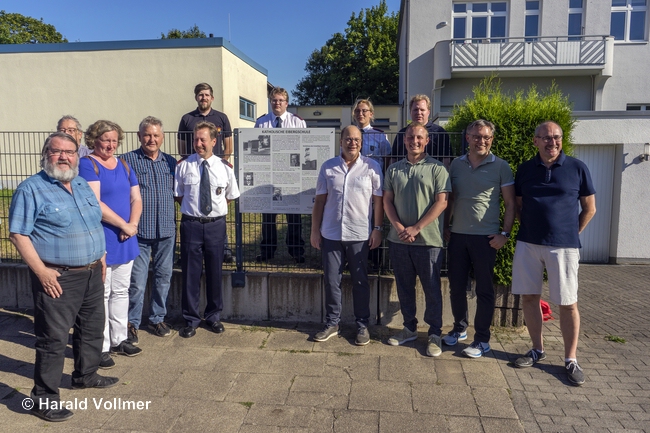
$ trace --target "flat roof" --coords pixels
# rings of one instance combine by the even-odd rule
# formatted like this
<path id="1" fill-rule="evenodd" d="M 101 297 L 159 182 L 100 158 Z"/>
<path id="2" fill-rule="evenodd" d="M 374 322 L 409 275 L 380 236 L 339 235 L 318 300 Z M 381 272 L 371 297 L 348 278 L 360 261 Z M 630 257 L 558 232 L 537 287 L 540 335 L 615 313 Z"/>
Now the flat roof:
<path id="1" fill-rule="evenodd" d="M 121 50 L 148 49 L 167 49 L 190 48 L 221 47 L 226 49 L 253 68 L 268 77 L 268 70 L 253 60 L 229 42 L 220 37 L 213 37 L 211 38 L 167 39 L 139 40 L 84 42 L 57 43 L 39 44 L 0 44 L 0 54 L 7 53 L 37 53 L 60 52 L 98 51 Z"/>

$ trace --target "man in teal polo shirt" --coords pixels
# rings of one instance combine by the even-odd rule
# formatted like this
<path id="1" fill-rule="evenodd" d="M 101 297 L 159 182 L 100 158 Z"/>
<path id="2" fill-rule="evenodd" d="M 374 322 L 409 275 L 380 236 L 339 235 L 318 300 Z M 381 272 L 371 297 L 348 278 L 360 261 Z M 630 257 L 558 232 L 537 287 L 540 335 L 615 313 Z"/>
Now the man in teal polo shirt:
<path id="1" fill-rule="evenodd" d="M 466 290 L 471 268 L 476 282 L 477 308 L 474 320 L 475 334 L 473 343 L 461 352 L 466 356 L 476 359 L 489 351 L 490 330 L 494 309 L 494 296 L 493 276 L 497 250 L 504 246 L 509 239 L 515 216 L 514 178 L 509 164 L 490 152 L 494 133 L 494 124 L 483 119 L 472 122 L 466 129 L 466 138 L 469 145 L 468 152 L 451 163 L 450 170 L 452 191 L 445 214 L 445 238 L 448 242 L 450 294 L 451 306 L 454 317 L 454 328 L 441 340 L 444 344 L 452 346 L 467 338 L 468 319 Z M 503 196 L 505 207 L 503 229 L 500 228 L 500 195 Z"/>
<path id="2" fill-rule="evenodd" d="M 391 223 L 391 228 L 388 236 L 390 260 L 393 266 L 399 301 L 405 328 L 387 341 L 391 345 L 399 345 L 417 339 L 416 299 L 415 289 L 416 275 L 420 280 L 424 291 L 426 304 L 424 318 L 425 322 L 429 324 L 427 353 L 428 357 L 441 355 L 442 300 L 440 276 L 442 241 L 440 230 L 439 218 L 447 206 L 447 196 L 451 189 L 448 174 L 442 163 L 427 154 L 425 149 L 429 141 L 428 131 L 423 124 L 411 123 L 406 130 L 405 141 L 407 152 L 407 157 L 391 165 L 387 170 L 384 183 L 384 209 Z"/>

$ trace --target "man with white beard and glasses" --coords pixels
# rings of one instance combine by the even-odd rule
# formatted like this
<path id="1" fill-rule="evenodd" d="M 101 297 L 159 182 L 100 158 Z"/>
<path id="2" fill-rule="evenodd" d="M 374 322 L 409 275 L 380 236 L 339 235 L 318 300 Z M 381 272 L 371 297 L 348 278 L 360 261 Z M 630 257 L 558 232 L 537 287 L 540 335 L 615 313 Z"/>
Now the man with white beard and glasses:
<path id="1" fill-rule="evenodd" d="M 31 410 L 34 415 L 51 422 L 64 421 L 74 416 L 71 411 L 60 406 L 59 390 L 70 328 L 74 328 L 73 343 L 74 369 L 72 373 L 72 389 L 112 387 L 118 382 L 118 378 L 98 376 L 97 372 L 102 347 L 104 323 L 103 280 L 105 269 L 105 237 L 101 223 L 102 213 L 98 201 L 86 181 L 78 175 L 78 145 L 73 137 L 65 133 L 57 132 L 48 137 L 43 147 L 41 161 L 43 170 L 23 181 L 14 192 L 9 215 L 10 239 L 29 267 L 34 301 L 34 331 L 36 338 L 35 348 L 34 383 L 31 394 L 34 405 Z"/>

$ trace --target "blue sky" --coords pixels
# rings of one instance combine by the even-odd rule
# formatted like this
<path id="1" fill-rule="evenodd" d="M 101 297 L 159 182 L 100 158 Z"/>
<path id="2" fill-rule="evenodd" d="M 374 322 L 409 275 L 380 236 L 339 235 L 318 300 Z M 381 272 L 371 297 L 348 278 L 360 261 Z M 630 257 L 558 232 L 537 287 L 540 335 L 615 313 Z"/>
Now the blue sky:
<path id="1" fill-rule="evenodd" d="M 228 40 L 245 54 L 268 70 L 268 79 L 274 85 L 293 90 L 298 81 L 305 75 L 304 67 L 311 52 L 321 47 L 335 32 L 343 32 L 352 13 L 379 4 L 379 0 L 285 0 L 281 2 L 254 0 L 211 0 L 199 2 L 167 0 L 116 0 L 99 2 L 90 0 L 55 1 L 51 0 L 1 0 L 0 9 L 8 13 L 18 13 L 40 19 L 52 25 L 71 42 L 156 39 L 172 28 L 186 30 L 195 24 L 204 32 Z M 387 0 L 388 10 L 398 12 L 400 0 Z"/>

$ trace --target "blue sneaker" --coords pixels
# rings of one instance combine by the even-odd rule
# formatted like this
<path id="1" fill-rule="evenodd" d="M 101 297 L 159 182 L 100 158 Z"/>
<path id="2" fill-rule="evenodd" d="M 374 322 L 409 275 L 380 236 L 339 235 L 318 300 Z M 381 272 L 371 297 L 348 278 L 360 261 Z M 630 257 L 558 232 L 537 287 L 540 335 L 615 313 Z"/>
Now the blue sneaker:
<path id="1" fill-rule="evenodd" d="M 491 350 L 489 343 L 485 343 L 474 341 L 469 347 L 465 348 L 462 352 L 465 356 L 472 358 L 479 358 Z"/>
<path id="2" fill-rule="evenodd" d="M 454 346 L 459 342 L 457 341 L 462 341 L 467 339 L 467 333 L 468 332 L 464 331 L 461 333 L 453 331 L 450 331 L 446 336 L 442 337 L 442 342 L 446 345 L 450 346 Z"/>

